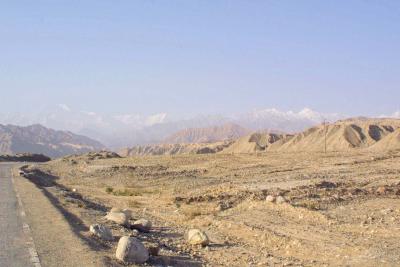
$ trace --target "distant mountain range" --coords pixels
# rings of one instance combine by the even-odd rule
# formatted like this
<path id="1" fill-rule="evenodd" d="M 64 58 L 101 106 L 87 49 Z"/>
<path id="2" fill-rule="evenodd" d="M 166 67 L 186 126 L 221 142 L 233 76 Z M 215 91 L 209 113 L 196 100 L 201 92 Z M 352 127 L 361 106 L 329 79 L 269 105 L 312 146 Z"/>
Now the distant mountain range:
<path id="1" fill-rule="evenodd" d="M 118 152 L 122 156 L 139 156 L 162 155 L 166 155 L 189 154 L 204 154 L 217 153 L 224 150 L 231 145 L 235 141 L 223 141 L 225 142 L 206 143 L 170 144 L 161 144 L 151 145 L 135 146 L 131 148 L 125 148 Z"/>
<path id="2" fill-rule="evenodd" d="M 193 128 L 182 130 L 168 137 L 159 143 L 150 145 L 134 146 L 120 150 L 121 155 L 131 156 L 154 155 L 195 154 L 220 153 L 285 152 L 323 152 L 326 145 L 327 151 L 348 151 L 356 149 L 367 149 L 375 151 L 385 151 L 393 149 L 400 149 L 400 119 L 385 119 L 358 117 L 315 126 L 294 134 L 287 134 L 266 129 L 256 131 L 252 131 L 233 123 L 225 123 L 220 126 Z M 25 127 L 0 124 L 0 154 L 7 154 L 30 153 L 43 154 L 54 158 L 74 154 L 79 154 L 106 149 L 104 145 L 90 138 L 67 131 L 57 131 L 37 124 Z M 146 129 L 155 129 L 164 125 L 157 124 Z"/>
<path id="3" fill-rule="evenodd" d="M 353 118 L 315 126 L 294 135 L 288 134 L 271 133 L 266 131 L 256 132 L 251 133 L 231 141 L 208 143 L 195 143 L 163 144 L 148 146 L 138 146 L 123 150 L 124 155 L 132 156 L 155 155 L 188 154 L 220 153 L 235 154 L 262 152 L 279 152 L 283 153 L 304 152 L 324 152 L 326 147 L 327 152 L 344 152 L 364 149 L 379 152 L 400 149 L 400 119 L 393 119 Z M 212 129 L 219 129 L 218 127 L 207 129 L 191 129 L 187 131 L 181 131 L 179 135 L 175 135 L 170 141 L 202 140 L 201 136 L 208 136 Z"/>
<path id="4" fill-rule="evenodd" d="M 47 128 L 37 124 L 29 126 L 23 127 L 11 125 L 0 125 L 0 154 L 13 154 L 29 152 L 30 153 L 44 154 L 50 157 L 58 157 L 73 154 L 77 154 L 104 149 L 105 147 L 99 142 L 84 136 L 74 134 L 67 131 L 58 131 Z"/>
<path id="5" fill-rule="evenodd" d="M 100 141 L 111 149 L 117 149 L 125 147 L 130 147 L 135 145 L 156 144 L 169 139 L 172 142 L 185 141 L 176 136 L 176 140 L 170 139 L 173 134 L 179 135 L 179 131 L 185 130 L 191 128 L 196 128 L 223 127 L 228 124 L 235 124 L 245 129 L 253 131 L 265 130 L 277 132 L 295 133 L 319 124 L 324 120 L 333 122 L 344 117 L 338 114 L 325 114 L 317 112 L 307 108 L 297 112 L 290 111 L 286 112 L 275 109 L 267 109 L 255 110 L 251 112 L 231 115 L 227 116 L 221 115 L 207 115 L 197 116 L 187 119 L 171 118 L 168 114 L 162 113 L 146 116 L 142 116 L 133 114 L 111 115 L 104 115 L 93 112 L 74 110 L 65 105 L 58 105 L 30 114 L 0 114 L 0 123 L 20 125 L 25 126 L 38 123 L 46 127 L 60 130 L 69 131 L 90 137 Z"/>
<path id="6" fill-rule="evenodd" d="M 163 140 L 162 143 L 169 144 L 177 144 L 200 143 L 209 143 L 227 140 L 231 140 L 239 138 L 251 132 L 251 130 L 242 127 L 236 124 L 232 123 L 227 123 L 220 126 L 209 127 L 203 128 L 190 128 L 179 131 Z"/>

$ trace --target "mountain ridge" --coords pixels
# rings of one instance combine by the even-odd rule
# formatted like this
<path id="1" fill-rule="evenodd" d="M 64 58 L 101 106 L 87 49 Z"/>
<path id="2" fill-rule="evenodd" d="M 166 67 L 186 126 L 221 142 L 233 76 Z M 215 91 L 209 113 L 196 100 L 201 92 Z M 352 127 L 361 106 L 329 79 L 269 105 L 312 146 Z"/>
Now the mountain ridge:
<path id="1" fill-rule="evenodd" d="M 0 123 L 0 154 L 34 153 L 46 155 L 50 157 L 59 157 L 71 154 L 79 154 L 97 150 L 101 150 L 105 148 L 101 143 L 86 136 L 75 134 L 69 131 L 63 131 L 51 129 L 39 124 L 35 124 L 27 126 L 18 126 L 10 124 L 4 125 Z"/>
<path id="2" fill-rule="evenodd" d="M 211 143 L 221 141 L 236 139 L 241 137 L 251 132 L 251 130 L 244 128 L 237 124 L 233 123 L 226 123 L 226 124 L 209 127 L 199 128 L 189 128 L 179 131 L 163 140 L 162 143 L 169 144 L 177 144 L 200 143 Z"/>
<path id="3" fill-rule="evenodd" d="M 303 109 L 298 112 L 290 111 L 281 111 L 275 108 L 252 110 L 254 111 L 227 115 L 217 115 L 207 114 L 194 116 L 190 116 L 185 118 L 172 117 L 168 114 L 162 112 L 150 115 L 128 114 L 109 114 L 105 115 L 96 112 L 75 110 L 65 105 L 56 105 L 54 106 L 42 109 L 36 113 L 26 114 L 16 114 L 10 113 L 4 114 L 0 114 L 0 123 L 9 123 L 21 125 L 30 125 L 34 123 L 39 123 L 47 127 L 60 130 L 67 130 L 76 133 L 90 136 L 103 143 L 107 146 L 113 149 L 117 149 L 139 145 L 156 144 L 161 142 L 176 132 L 189 128 L 197 128 L 219 126 L 229 123 L 237 124 L 244 128 L 256 131 L 267 129 L 291 133 L 297 132 L 318 124 L 324 119 L 332 121 L 342 117 L 341 115 L 335 114 L 327 114 L 314 111 L 308 108 Z"/>

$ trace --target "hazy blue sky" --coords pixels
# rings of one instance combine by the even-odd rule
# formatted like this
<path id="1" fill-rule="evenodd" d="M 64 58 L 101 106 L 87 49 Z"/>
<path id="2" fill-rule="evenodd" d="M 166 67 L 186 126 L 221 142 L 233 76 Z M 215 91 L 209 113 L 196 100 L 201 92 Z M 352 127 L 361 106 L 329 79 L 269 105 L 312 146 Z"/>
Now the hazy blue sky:
<path id="1" fill-rule="evenodd" d="M 76 109 L 113 113 L 134 113 L 147 114 L 165 112 L 172 114 L 229 113 L 246 111 L 256 108 L 274 107 L 284 110 L 299 110 L 306 106 L 322 112 L 339 112 L 351 115 L 389 114 L 400 109 L 400 1 L 379 0 L 313 1 L 304 0 L 248 1 L 190 1 L 78 0 L 12 0 L 0 2 L 0 87 L 1 95 L 0 112 L 13 111 L 31 111 L 40 106 L 55 103 L 64 103 Z"/>

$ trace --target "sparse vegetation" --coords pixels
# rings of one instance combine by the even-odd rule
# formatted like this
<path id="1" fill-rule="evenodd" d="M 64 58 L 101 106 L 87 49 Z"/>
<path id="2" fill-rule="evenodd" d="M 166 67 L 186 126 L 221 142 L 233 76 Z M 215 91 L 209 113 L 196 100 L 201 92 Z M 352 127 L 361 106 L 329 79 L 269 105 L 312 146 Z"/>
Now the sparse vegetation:
<path id="1" fill-rule="evenodd" d="M 139 188 L 131 188 L 115 189 L 111 187 L 107 187 L 106 190 L 107 193 L 116 196 L 141 196 L 144 194 L 154 193 L 153 192 L 153 191 L 145 189 Z"/>
<path id="2" fill-rule="evenodd" d="M 110 194 L 111 193 L 115 190 L 111 187 L 106 187 L 105 191 Z"/>

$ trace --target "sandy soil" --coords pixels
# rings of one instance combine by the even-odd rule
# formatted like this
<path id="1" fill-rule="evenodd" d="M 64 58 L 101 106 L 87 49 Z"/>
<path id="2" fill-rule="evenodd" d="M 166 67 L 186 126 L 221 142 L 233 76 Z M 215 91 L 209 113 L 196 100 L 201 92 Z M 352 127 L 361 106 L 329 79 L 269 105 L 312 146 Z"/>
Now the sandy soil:
<path id="1" fill-rule="evenodd" d="M 37 187 L 32 183 L 25 179 L 19 176 L 17 171 L 15 171 L 15 185 L 17 188 L 25 209 L 27 221 L 31 229 L 32 234 L 41 263 L 42 267 L 60 267 L 83 266 L 94 267 L 108 265 L 104 257 L 98 257 L 102 247 L 95 244 L 97 242 L 88 237 L 88 228 L 76 217 L 66 209 L 63 208 L 58 199 L 51 192 L 53 188 L 49 187 Z"/>
<path id="2" fill-rule="evenodd" d="M 149 265 L 197 266 L 396 266 L 400 261 L 400 200 L 400 152 L 376 153 L 360 151 L 344 153 L 271 153 L 256 155 L 209 155 L 159 156 L 136 158 L 91 159 L 83 156 L 58 160 L 36 167 L 36 175 L 41 178 L 31 179 L 50 194 L 68 214 L 67 221 L 79 220 L 81 231 L 77 235 L 96 250 L 96 255 L 109 265 L 117 265 L 114 255 L 117 239 L 131 230 L 111 225 L 116 240 L 107 244 L 90 237 L 86 232 L 90 224 L 104 221 L 103 216 L 112 207 L 131 208 L 134 212 L 134 218 L 149 218 L 155 226 L 149 234 L 141 233 L 138 237 L 148 245 L 161 247 L 159 255 L 151 258 Z M 188 247 L 183 236 L 185 231 L 193 226 L 205 230 L 212 242 L 208 248 Z M 264 200 L 269 195 L 283 195 L 288 201 L 283 204 L 270 203 Z"/>

